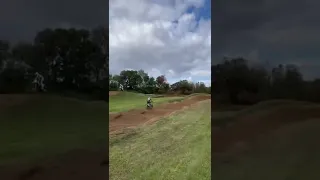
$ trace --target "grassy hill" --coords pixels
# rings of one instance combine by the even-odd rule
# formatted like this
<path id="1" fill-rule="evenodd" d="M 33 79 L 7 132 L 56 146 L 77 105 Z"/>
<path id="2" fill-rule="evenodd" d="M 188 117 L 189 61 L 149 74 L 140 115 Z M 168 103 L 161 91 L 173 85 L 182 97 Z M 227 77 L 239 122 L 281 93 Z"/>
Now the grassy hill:
<path id="1" fill-rule="evenodd" d="M 32 160 L 41 157 L 53 154 L 62 153 L 75 148 L 100 146 L 104 145 L 107 140 L 108 135 L 107 108 L 107 103 L 103 102 L 90 102 L 50 95 L 0 95 L 0 101 L 6 102 L 1 104 L 0 117 L 0 131 L 2 135 L 0 139 L 1 148 L 0 149 L 0 163 L 28 160 Z"/>
<path id="2" fill-rule="evenodd" d="M 171 179 L 197 179 L 201 180 L 210 179 L 211 175 L 211 127 L 210 112 L 211 110 L 210 101 L 205 101 L 200 103 L 196 106 L 159 121 L 152 125 L 143 126 L 130 132 L 128 132 L 123 136 L 115 136 L 110 138 L 110 179 L 115 180 L 140 179 L 168 180 Z"/>
<path id="3" fill-rule="evenodd" d="M 174 96 L 167 97 L 156 95 L 148 95 L 139 93 L 129 92 L 121 92 L 116 95 L 110 96 L 109 99 L 109 112 L 120 112 L 138 108 L 138 109 L 143 108 L 145 108 L 146 103 L 148 96 L 152 97 L 155 106 L 156 105 L 163 103 L 182 100 L 185 98 L 181 96 L 174 97 Z"/>

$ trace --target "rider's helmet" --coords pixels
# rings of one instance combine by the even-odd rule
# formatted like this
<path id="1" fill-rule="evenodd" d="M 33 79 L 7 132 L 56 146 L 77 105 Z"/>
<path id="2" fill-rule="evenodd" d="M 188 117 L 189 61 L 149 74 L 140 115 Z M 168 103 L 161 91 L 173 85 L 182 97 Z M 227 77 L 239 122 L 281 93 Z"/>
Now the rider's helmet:
<path id="1" fill-rule="evenodd" d="M 148 97 L 148 101 L 152 100 L 151 99 L 151 97 Z"/>

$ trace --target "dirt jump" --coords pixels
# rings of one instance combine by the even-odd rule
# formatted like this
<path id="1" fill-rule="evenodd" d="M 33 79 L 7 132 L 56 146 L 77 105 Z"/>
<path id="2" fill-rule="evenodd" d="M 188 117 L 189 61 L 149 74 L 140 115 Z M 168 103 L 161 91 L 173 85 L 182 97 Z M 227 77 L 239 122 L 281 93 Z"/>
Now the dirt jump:
<path id="1" fill-rule="evenodd" d="M 7 180 L 67 180 L 71 179 L 84 180 L 93 179 L 91 180 L 100 179 L 108 179 L 108 156 L 106 153 L 106 147 L 99 150 L 90 151 L 85 149 L 81 150 L 75 150 L 66 154 L 42 161 L 43 162 L 36 163 L 32 166 L 29 164 L 22 164 L 3 167 L 0 167 L 0 179 Z"/>
<path id="2" fill-rule="evenodd" d="M 320 179 L 318 171 L 320 164 L 320 158 L 319 154 L 320 148 L 318 141 L 320 125 L 320 108 L 319 104 L 304 102 L 281 100 L 263 102 L 240 110 L 216 110 L 212 112 L 212 118 L 211 139 L 213 145 L 211 149 L 212 155 L 212 179 L 245 179 L 252 180 L 259 179 L 263 180 L 276 179 L 280 180 L 291 179 L 299 180 L 306 179 Z"/>
<path id="3" fill-rule="evenodd" d="M 2 110 L 6 110 L 6 108 L 11 108 L 9 107 L 16 106 L 22 104 L 26 102 L 33 97 L 33 96 L 21 94 L 0 94 L 0 111 Z"/>
<path id="4" fill-rule="evenodd" d="M 227 126 L 222 128 L 212 127 L 212 141 L 215 145 L 212 151 L 218 153 L 225 152 L 231 149 L 236 148 L 240 144 L 246 143 L 257 140 L 266 135 L 278 129 L 295 123 L 300 122 L 306 121 L 312 119 L 320 119 L 320 107 L 316 106 L 314 107 L 310 106 L 305 108 L 297 106 L 298 107 L 284 107 L 268 112 L 261 112 L 248 114 L 236 117 L 233 123 L 228 124 Z"/>
<path id="5" fill-rule="evenodd" d="M 133 128 L 139 125 L 152 123 L 160 119 L 160 118 L 168 116 L 174 112 L 190 106 L 191 105 L 196 103 L 200 101 L 211 99 L 211 96 L 208 96 L 200 95 L 198 96 L 194 96 L 186 99 L 180 102 L 176 102 L 164 104 L 157 106 L 156 106 L 152 109 L 149 110 L 145 109 L 135 110 L 131 110 L 127 112 L 118 113 L 114 114 L 109 114 L 109 134 L 121 133 L 122 130 L 128 128 Z"/>

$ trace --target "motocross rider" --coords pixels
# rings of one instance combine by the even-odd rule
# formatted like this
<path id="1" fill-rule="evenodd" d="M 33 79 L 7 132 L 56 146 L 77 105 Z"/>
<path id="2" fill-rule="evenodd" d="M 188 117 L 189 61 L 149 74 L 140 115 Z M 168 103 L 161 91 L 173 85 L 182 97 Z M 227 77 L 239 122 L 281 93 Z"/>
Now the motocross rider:
<path id="1" fill-rule="evenodd" d="M 152 102 L 151 97 L 148 97 L 147 102 L 147 104 L 151 104 Z"/>

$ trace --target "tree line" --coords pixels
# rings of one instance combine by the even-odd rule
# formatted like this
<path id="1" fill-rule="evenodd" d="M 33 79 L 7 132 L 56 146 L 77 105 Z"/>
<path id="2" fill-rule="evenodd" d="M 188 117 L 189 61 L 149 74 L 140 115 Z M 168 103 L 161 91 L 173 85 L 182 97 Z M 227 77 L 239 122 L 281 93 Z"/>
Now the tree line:
<path id="1" fill-rule="evenodd" d="M 186 80 L 181 80 L 172 84 L 168 83 L 165 75 L 161 75 L 156 78 L 148 75 L 147 73 L 142 70 L 137 71 L 135 70 L 123 70 L 119 74 L 109 75 L 109 90 L 111 91 L 118 90 L 122 90 L 133 91 L 148 94 L 163 94 L 172 93 L 181 94 L 204 93 L 211 93 L 211 87 L 206 87 L 206 85 L 202 82 L 193 83 Z"/>
<path id="2" fill-rule="evenodd" d="M 108 54 L 107 43 L 108 31 L 106 27 L 101 26 L 90 30 L 69 28 L 71 29 L 61 29 L 63 28 L 51 29 L 47 28 L 37 33 L 32 42 L 20 42 L 12 45 L 8 41 L 0 40 L 0 93 L 11 93 L 40 92 L 56 92 L 61 93 L 70 91 L 79 93 L 94 94 L 95 98 L 106 99 L 108 95 L 105 95 L 108 88 Z"/>
<path id="3" fill-rule="evenodd" d="M 170 85 L 166 80 L 164 75 L 155 78 L 150 76 L 142 70 L 138 71 L 123 70 L 119 75 L 108 75 L 108 31 L 106 27 L 101 26 L 91 30 L 70 28 L 68 29 L 59 28 L 53 29 L 47 28 L 37 33 L 32 42 L 20 42 L 12 45 L 8 41 L 0 40 L 0 93 L 20 93 L 41 92 L 65 94 L 72 93 L 85 94 L 97 99 L 108 99 L 108 89 L 117 91 L 120 87 L 124 90 L 131 90 L 143 93 L 175 93 L 190 94 L 196 92 L 203 92 L 207 93 L 211 92 L 211 87 L 206 87 L 204 83 L 193 83 L 183 80 Z"/>
<path id="4" fill-rule="evenodd" d="M 249 104 L 253 104 L 262 101 L 272 99 L 288 99 L 306 101 L 320 102 L 320 79 L 316 79 L 308 81 L 303 79 L 303 74 L 300 72 L 298 67 L 292 64 L 280 64 L 270 69 L 268 69 L 261 65 L 256 65 L 250 64 L 248 60 L 240 57 L 238 58 L 225 58 L 223 62 L 216 65 L 212 65 L 212 73 L 213 99 L 218 103 Z"/>

